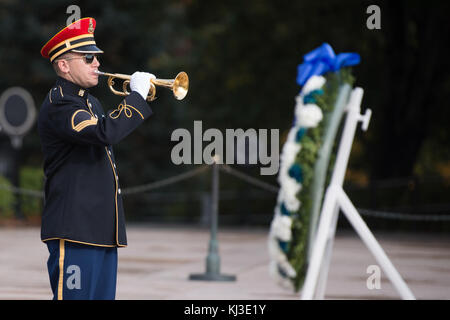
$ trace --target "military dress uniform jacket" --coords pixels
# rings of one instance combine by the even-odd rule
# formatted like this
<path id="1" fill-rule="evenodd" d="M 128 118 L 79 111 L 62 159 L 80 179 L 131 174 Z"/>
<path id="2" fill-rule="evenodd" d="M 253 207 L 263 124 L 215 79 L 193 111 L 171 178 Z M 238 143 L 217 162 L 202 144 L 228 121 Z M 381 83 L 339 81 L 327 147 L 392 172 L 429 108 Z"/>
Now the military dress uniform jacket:
<path id="1" fill-rule="evenodd" d="M 55 85 L 50 91 L 41 106 L 38 122 L 38 129 L 44 154 L 45 194 L 44 210 L 42 215 L 41 238 L 43 242 L 53 239 L 60 239 L 92 245 L 105 246 L 127 246 L 124 213 L 118 176 L 112 146 L 121 141 L 153 113 L 146 101 L 137 92 L 133 92 L 122 101 L 116 109 L 109 111 L 105 114 L 99 101 L 86 90 L 71 82 L 59 77 Z"/>

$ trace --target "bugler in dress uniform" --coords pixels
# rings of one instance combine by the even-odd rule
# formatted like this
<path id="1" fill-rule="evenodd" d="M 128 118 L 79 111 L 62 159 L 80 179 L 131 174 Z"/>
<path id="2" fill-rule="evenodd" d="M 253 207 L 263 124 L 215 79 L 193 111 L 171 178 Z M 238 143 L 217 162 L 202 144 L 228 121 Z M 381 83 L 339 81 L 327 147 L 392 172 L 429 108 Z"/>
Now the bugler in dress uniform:
<path id="1" fill-rule="evenodd" d="M 60 298 L 68 292 L 63 282 L 65 259 L 75 259 L 81 249 L 73 246 L 98 247 L 114 248 L 127 245 L 124 214 L 119 180 L 112 145 L 122 140 L 151 115 L 152 111 L 140 92 L 132 91 L 117 107 L 105 112 L 97 99 L 91 95 L 88 88 L 58 76 L 55 84 L 48 93 L 41 107 L 38 122 L 38 129 L 44 154 L 45 192 L 45 202 L 42 216 L 41 239 L 48 244 L 51 255 L 48 263 L 49 271 L 55 298 Z M 43 46 L 41 54 L 52 62 L 65 53 L 72 52 L 86 55 L 79 57 L 87 64 L 92 64 L 96 54 L 103 53 L 96 45 L 94 34 L 96 23 L 93 18 L 84 18 L 73 23 L 62 30 Z M 115 292 L 115 273 L 117 269 L 117 262 L 113 262 L 110 284 Z M 91 268 L 92 264 L 88 262 L 87 254 L 83 252 L 80 264 L 86 264 L 86 268 Z M 84 299 L 96 297 L 91 291 L 86 295 L 77 296 Z M 114 298 L 114 294 L 110 293 L 105 297 Z M 70 256 L 68 242 L 72 246 Z M 90 283 L 84 286 L 96 286 Z M 112 259 L 117 259 L 117 252 Z"/>
<path id="2" fill-rule="evenodd" d="M 38 123 L 38 128 L 42 143 L 44 156 L 44 170 L 46 178 L 45 189 L 45 205 L 42 220 L 42 228 L 41 237 L 43 241 L 56 238 L 100 246 L 123 246 L 127 244 L 121 193 L 112 146 L 128 135 L 153 113 L 148 104 L 137 92 L 133 92 L 121 102 L 117 108 L 105 113 L 99 101 L 89 93 L 89 89 L 81 87 L 59 76 L 54 86 L 49 92 L 41 107 Z M 83 53 L 103 53 L 95 44 L 94 36 L 95 20 L 91 18 L 84 18 L 63 29 L 42 48 L 41 53 L 52 61 L 62 54 L 69 51 Z"/>

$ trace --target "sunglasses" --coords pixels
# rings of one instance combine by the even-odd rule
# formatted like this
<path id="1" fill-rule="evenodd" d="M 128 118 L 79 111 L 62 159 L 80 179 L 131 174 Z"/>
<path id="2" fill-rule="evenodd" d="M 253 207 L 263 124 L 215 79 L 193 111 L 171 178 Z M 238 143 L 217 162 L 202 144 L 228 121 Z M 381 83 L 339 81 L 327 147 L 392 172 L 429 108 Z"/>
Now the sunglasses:
<path id="1" fill-rule="evenodd" d="M 94 60 L 96 57 L 98 62 L 100 60 L 98 55 L 89 53 L 88 54 L 84 54 L 84 55 L 80 57 L 75 57 L 63 59 L 65 60 L 82 59 L 84 59 L 84 62 L 87 64 L 91 64 Z"/>

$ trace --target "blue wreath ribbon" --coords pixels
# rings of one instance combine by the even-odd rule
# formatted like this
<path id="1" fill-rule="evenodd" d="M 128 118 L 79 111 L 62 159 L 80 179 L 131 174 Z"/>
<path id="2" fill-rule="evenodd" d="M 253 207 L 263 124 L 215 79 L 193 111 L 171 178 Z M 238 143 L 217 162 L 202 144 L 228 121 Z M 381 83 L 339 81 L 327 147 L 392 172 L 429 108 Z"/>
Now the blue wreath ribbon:
<path id="1" fill-rule="evenodd" d="M 298 66 L 297 83 L 301 86 L 305 84 L 310 77 L 314 75 L 322 75 L 330 71 L 336 72 L 343 67 L 356 65 L 360 63 L 360 55 L 357 53 L 341 53 L 337 55 L 334 52 L 331 46 L 327 43 L 323 43 L 321 46 L 304 55 L 304 62 Z"/>

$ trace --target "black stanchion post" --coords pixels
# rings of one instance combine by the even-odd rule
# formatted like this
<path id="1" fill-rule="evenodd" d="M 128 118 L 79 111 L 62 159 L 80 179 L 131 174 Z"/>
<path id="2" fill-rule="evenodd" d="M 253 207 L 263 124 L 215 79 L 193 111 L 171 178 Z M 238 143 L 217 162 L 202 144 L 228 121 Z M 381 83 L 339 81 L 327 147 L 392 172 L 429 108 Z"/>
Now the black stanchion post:
<path id="1" fill-rule="evenodd" d="M 210 237 L 208 253 L 206 260 L 206 273 L 200 274 L 191 274 L 189 277 L 190 280 L 224 281 L 235 281 L 236 277 L 233 275 L 228 275 L 220 274 L 220 256 L 218 250 L 217 230 L 218 222 L 218 212 L 219 190 L 219 166 L 215 161 L 212 165 L 212 191 L 211 220 Z"/>

